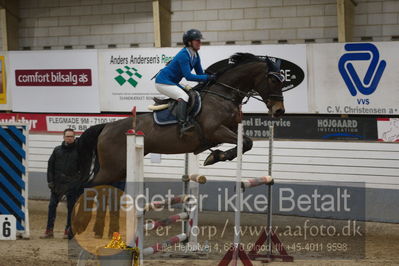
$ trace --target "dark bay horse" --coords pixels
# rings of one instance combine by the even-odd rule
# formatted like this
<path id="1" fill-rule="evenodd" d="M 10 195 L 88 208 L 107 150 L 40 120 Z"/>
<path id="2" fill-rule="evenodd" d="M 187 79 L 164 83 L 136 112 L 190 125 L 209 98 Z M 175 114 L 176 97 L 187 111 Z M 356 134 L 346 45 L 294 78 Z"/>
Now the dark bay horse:
<path id="1" fill-rule="evenodd" d="M 136 129 L 145 132 L 145 154 L 151 153 L 170 154 L 189 153 L 193 152 L 197 154 L 223 143 L 235 144 L 237 140 L 237 126 L 241 119 L 241 112 L 240 107 L 244 98 L 255 93 L 259 95 L 273 116 L 281 116 L 284 112 L 282 89 L 282 82 L 276 77 L 280 74 L 269 71 L 270 67 L 266 60 L 248 53 L 234 54 L 229 60 L 229 64 L 222 70 L 217 71 L 217 80 L 200 91 L 202 100 L 202 110 L 196 118 L 196 124 L 200 129 L 187 136 L 179 138 L 179 125 L 160 126 L 154 123 L 152 112 L 138 115 Z M 105 124 L 95 125 L 84 132 L 79 139 L 79 147 L 81 170 L 83 178 L 82 182 L 87 185 L 91 165 L 93 160 L 93 156 L 97 156 L 97 165 L 94 176 L 88 185 L 92 186 L 106 184 L 126 179 L 126 131 L 132 127 L 132 116 L 125 119 Z M 236 147 L 226 151 L 215 150 L 206 158 L 205 165 L 210 165 L 219 161 L 231 160 L 236 157 L 237 149 Z M 243 152 L 249 151 L 252 147 L 252 140 L 244 135 Z"/>

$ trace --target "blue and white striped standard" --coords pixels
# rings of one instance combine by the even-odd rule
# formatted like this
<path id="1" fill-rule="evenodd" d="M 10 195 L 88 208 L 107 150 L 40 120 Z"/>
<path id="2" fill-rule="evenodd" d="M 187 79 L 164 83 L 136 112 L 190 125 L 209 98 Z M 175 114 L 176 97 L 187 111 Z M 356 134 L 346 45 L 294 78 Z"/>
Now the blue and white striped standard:
<path id="1" fill-rule="evenodd" d="M 16 123 L 14 124 L 0 124 L 0 214 L 6 214 L 13 215 L 16 219 L 17 234 L 25 238 L 29 237 L 28 201 L 27 162 L 27 158 L 28 154 L 27 150 L 28 132 L 28 125 Z"/>

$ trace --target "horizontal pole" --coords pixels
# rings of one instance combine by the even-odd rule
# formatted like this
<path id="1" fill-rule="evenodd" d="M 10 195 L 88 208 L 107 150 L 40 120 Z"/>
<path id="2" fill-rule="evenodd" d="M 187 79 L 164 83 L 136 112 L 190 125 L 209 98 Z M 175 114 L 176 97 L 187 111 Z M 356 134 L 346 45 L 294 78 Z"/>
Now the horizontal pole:
<path id="1" fill-rule="evenodd" d="M 186 220 L 190 217 L 189 216 L 187 213 L 183 212 L 183 213 L 176 214 L 169 217 L 161 220 L 148 223 L 144 225 L 144 230 L 149 231 L 157 229 L 158 227 L 165 226 L 175 223 L 181 220 Z"/>
<path id="2" fill-rule="evenodd" d="M 262 176 L 262 177 L 247 179 L 241 182 L 241 187 L 244 188 L 249 188 L 259 186 L 263 184 L 272 184 L 274 183 L 274 179 L 270 176 Z"/>
<path id="3" fill-rule="evenodd" d="M 153 254 L 160 251 L 165 248 L 184 241 L 187 239 L 187 235 L 183 233 L 178 235 L 177 235 L 163 242 L 157 243 L 154 245 L 150 247 L 144 248 L 142 252 L 141 252 L 144 256 Z"/>
<path id="4" fill-rule="evenodd" d="M 189 175 L 183 175 L 182 180 L 183 182 L 187 182 L 191 181 L 201 184 L 205 184 L 207 182 L 207 178 L 203 175 L 196 174 L 193 174 Z"/>
<path id="5" fill-rule="evenodd" d="M 144 212 L 150 211 L 156 209 L 163 207 L 171 206 L 176 204 L 183 203 L 189 200 L 190 197 L 186 195 L 180 195 L 167 200 L 161 201 L 157 201 L 151 202 L 146 204 L 144 208 Z"/>

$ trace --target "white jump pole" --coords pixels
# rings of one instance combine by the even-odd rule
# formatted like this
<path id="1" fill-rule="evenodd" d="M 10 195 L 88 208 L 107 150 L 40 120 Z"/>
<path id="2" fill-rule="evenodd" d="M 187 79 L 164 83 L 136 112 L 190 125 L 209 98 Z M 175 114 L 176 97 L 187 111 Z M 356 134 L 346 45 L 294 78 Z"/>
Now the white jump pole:
<path id="1" fill-rule="evenodd" d="M 268 251 L 268 255 L 272 255 L 273 250 L 272 249 L 271 236 L 273 228 L 272 227 L 272 184 L 268 183 L 268 203 L 267 224 L 268 229 L 267 236 L 267 243 L 266 241 Z M 268 174 L 270 176 L 272 176 L 272 166 L 273 160 L 272 162 L 273 155 L 273 151 L 274 131 L 274 126 L 272 125 L 270 126 L 269 127 L 269 143 Z"/>
<path id="2" fill-rule="evenodd" d="M 199 200 L 198 202 L 199 194 L 199 185 L 206 183 L 206 177 L 198 174 L 199 172 L 199 160 L 197 155 L 191 153 L 185 155 L 185 171 L 182 180 L 183 184 L 183 195 L 187 195 L 189 201 L 184 201 L 183 206 L 183 212 L 189 212 L 189 219 L 182 222 L 182 232 L 188 235 L 188 240 L 187 244 L 190 248 L 190 250 L 194 251 L 197 249 L 198 243 L 197 234 L 198 222 Z"/>
<path id="3" fill-rule="evenodd" d="M 241 203 L 242 191 L 241 187 L 242 177 L 242 163 L 243 141 L 243 125 L 241 122 L 238 126 L 237 137 L 237 162 L 236 179 L 235 190 L 236 194 L 235 207 L 235 215 L 234 238 L 234 246 L 233 261 L 233 265 L 237 265 L 239 248 L 241 248 L 240 243 L 240 223 Z"/>
<path id="4" fill-rule="evenodd" d="M 126 182 L 125 195 L 130 196 L 133 200 L 132 204 L 136 203 L 137 196 L 144 194 L 144 165 L 143 161 L 144 157 L 144 135 L 141 133 L 137 133 L 133 130 L 127 131 L 127 155 Z M 126 217 L 126 242 L 128 246 L 139 248 L 140 254 L 139 260 L 141 266 L 143 263 L 143 244 L 144 238 L 143 234 L 144 220 L 144 215 L 143 211 L 144 205 L 144 201 L 139 201 L 136 206 L 141 209 L 137 210 L 135 205 L 131 208 L 127 208 Z"/>
<path id="5" fill-rule="evenodd" d="M 189 189 L 190 183 L 187 177 L 188 177 L 189 173 L 189 154 L 187 153 L 185 154 L 184 167 L 184 173 L 182 179 L 182 194 L 184 195 L 188 195 L 189 193 Z M 182 226 L 182 233 L 184 233 L 188 236 L 189 225 L 187 220 L 183 220 L 181 224 Z M 186 212 L 186 208 L 188 207 L 186 202 L 185 201 L 182 205 L 182 212 Z"/>
<path id="6" fill-rule="evenodd" d="M 198 242 L 197 235 L 198 222 L 199 202 L 199 187 L 200 183 L 191 181 L 189 185 L 189 189 L 188 193 L 192 196 L 189 201 L 186 205 L 190 208 L 189 215 L 189 221 L 191 222 L 191 226 L 187 221 L 186 231 L 189 235 L 188 244 L 195 250 Z M 188 156 L 188 173 L 192 173 L 199 174 L 199 160 L 197 155 L 190 153 Z"/>

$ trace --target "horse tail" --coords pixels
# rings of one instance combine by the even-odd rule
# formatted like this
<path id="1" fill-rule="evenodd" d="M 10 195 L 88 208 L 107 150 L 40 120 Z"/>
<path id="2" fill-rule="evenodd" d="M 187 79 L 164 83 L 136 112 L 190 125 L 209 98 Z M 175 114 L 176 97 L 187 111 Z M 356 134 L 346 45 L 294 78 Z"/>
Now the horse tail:
<path id="1" fill-rule="evenodd" d="M 78 149 L 79 157 L 78 161 L 80 173 L 80 188 L 84 187 L 88 183 L 89 179 L 92 174 L 96 174 L 99 170 L 99 162 L 97 156 L 97 148 L 98 138 L 104 128 L 106 124 L 100 124 L 92 126 L 82 133 L 78 140 Z M 92 170 L 93 161 L 94 159 L 94 166 Z"/>

